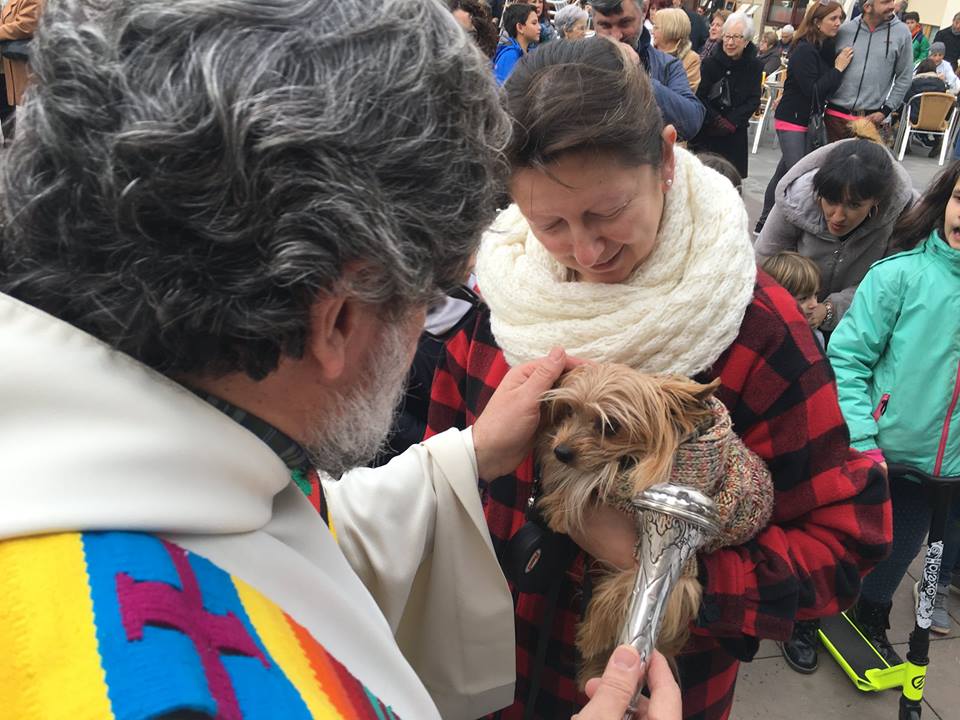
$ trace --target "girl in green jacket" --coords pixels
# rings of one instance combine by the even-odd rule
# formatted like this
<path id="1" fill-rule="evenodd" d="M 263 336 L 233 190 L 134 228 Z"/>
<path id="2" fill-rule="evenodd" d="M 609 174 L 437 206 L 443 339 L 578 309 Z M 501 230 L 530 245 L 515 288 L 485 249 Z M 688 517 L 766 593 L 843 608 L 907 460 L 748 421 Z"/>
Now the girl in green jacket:
<path id="1" fill-rule="evenodd" d="M 852 446 L 886 466 L 886 460 L 907 464 L 938 476 L 960 475 L 960 161 L 956 161 L 936 178 L 921 201 L 900 219 L 893 236 L 902 252 L 874 263 L 857 290 L 852 304 L 830 339 L 828 354 L 836 374 L 841 408 L 850 431 Z M 930 518 L 929 504 L 920 486 L 908 480 L 895 480 L 890 487 L 893 506 L 893 552 L 865 578 L 852 617 L 891 665 L 901 661 L 886 637 L 892 596 L 927 535 Z M 958 501 L 947 534 L 932 629 L 943 634 L 950 632 L 947 584 L 960 547 Z"/>

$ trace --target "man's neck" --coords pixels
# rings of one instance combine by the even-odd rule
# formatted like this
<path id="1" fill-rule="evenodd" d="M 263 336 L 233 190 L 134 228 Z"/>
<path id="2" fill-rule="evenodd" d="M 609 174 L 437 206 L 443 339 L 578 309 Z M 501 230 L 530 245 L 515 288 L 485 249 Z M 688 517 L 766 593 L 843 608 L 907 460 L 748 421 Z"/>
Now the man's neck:
<path id="1" fill-rule="evenodd" d="M 515 39 L 520 46 L 524 53 L 526 53 L 529 47 L 529 43 L 526 38 L 522 35 L 517 35 Z"/>
<path id="2" fill-rule="evenodd" d="M 867 25 L 870 31 L 873 32 L 884 22 L 885 18 L 881 16 L 876 16 L 871 13 L 870 14 L 864 13 L 863 15 L 864 21 Z"/>

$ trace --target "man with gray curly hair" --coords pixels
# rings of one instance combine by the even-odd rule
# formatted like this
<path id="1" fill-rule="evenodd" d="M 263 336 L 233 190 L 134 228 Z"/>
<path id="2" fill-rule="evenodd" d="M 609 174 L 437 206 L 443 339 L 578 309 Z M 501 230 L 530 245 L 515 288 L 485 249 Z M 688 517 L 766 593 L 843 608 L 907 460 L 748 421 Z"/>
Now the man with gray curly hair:
<path id="1" fill-rule="evenodd" d="M 487 62 L 439 1 L 382 0 L 376 13 L 358 0 L 50 0 L 33 45 L 32 82 L 0 174 L 0 588 L 0 684 L 5 716 L 27 718 L 213 716 L 224 718 L 476 717 L 508 704 L 514 695 L 513 603 L 490 543 L 476 485 L 510 471 L 528 453 L 539 417 L 538 400 L 566 366 L 564 352 L 512 370 L 472 429 L 450 431 L 417 445 L 380 470 L 359 470 L 321 484 L 315 467 L 335 477 L 367 460 L 384 438 L 429 301 L 464 277 L 481 232 L 493 218 L 509 124 L 499 104 Z M 637 661 L 618 686 L 632 687 L 641 673 Z"/>

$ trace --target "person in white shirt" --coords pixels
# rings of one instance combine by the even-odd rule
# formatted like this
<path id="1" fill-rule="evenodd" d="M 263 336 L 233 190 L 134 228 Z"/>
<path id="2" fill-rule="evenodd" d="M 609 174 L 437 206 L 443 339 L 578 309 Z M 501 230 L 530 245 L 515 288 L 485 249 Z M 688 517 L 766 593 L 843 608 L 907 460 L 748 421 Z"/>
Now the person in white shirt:
<path id="1" fill-rule="evenodd" d="M 936 72 L 940 75 L 947 87 L 947 91 L 955 95 L 960 94 L 960 79 L 952 67 L 945 59 L 945 44 L 941 42 L 933 42 L 930 46 L 928 59 L 932 60 L 936 65 Z"/>

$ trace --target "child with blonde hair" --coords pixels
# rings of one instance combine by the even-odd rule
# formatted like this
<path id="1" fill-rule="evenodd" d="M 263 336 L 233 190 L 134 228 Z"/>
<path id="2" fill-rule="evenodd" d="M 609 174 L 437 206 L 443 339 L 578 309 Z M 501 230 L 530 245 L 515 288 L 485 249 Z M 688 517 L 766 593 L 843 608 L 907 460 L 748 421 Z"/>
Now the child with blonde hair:
<path id="1" fill-rule="evenodd" d="M 816 263 L 799 253 L 791 251 L 783 251 L 766 259 L 761 268 L 794 297 L 808 322 L 813 329 L 820 346 L 824 348 L 824 338 L 822 332 L 816 328 L 813 313 L 818 304 L 818 295 L 820 288 L 820 271 Z"/>

